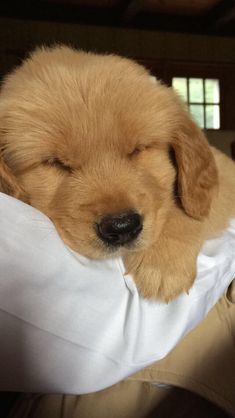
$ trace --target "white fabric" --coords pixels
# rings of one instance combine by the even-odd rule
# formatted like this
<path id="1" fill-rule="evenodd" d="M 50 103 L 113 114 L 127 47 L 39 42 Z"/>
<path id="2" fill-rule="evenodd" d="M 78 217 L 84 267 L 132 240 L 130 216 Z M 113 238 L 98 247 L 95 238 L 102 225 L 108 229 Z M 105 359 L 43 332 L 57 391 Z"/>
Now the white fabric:
<path id="1" fill-rule="evenodd" d="M 77 254 L 64 245 L 50 220 L 37 210 L 15 199 L 0 193 L 0 379 L 0 390 L 35 391 L 39 392 L 88 393 L 105 388 L 163 357 L 172 349 L 183 336 L 199 323 L 224 292 L 235 275 L 235 220 L 231 221 L 230 227 L 219 237 L 206 243 L 198 258 L 198 272 L 196 280 L 189 294 L 183 294 L 171 303 L 150 302 L 140 297 L 130 276 L 125 276 L 122 260 L 118 258 L 104 261 L 91 261 Z"/>

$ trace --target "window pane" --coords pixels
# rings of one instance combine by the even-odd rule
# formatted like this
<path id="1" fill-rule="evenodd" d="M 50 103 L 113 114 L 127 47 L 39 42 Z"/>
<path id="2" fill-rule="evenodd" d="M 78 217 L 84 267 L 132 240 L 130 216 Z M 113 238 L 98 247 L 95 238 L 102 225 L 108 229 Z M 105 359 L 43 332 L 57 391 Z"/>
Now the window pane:
<path id="1" fill-rule="evenodd" d="M 172 81 L 172 85 L 173 87 L 176 91 L 181 97 L 183 100 L 187 102 L 187 79 L 185 78 L 174 77 Z"/>
<path id="2" fill-rule="evenodd" d="M 192 115 L 194 119 L 201 128 L 204 128 L 204 116 L 203 105 L 190 105 L 189 108 Z"/>
<path id="3" fill-rule="evenodd" d="M 206 105 L 206 128 L 209 129 L 219 129 L 220 127 L 220 110 L 218 105 Z"/>
<path id="4" fill-rule="evenodd" d="M 205 96 L 206 100 L 204 100 L 208 103 L 219 103 L 220 99 L 219 82 L 219 80 L 207 79 L 205 81 Z"/>
<path id="5" fill-rule="evenodd" d="M 198 103 L 202 103 L 204 102 L 203 87 L 203 79 L 195 78 L 190 78 L 189 81 L 189 102 L 191 103 L 193 102 Z"/>

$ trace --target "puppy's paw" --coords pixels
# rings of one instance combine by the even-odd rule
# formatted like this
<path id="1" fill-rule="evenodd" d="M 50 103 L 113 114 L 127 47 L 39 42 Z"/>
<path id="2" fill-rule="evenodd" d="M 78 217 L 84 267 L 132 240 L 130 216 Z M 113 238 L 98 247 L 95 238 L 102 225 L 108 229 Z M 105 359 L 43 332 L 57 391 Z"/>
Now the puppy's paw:
<path id="1" fill-rule="evenodd" d="M 163 275 L 160 286 L 159 286 L 157 298 L 162 301 L 167 303 L 179 296 L 180 294 L 184 293 L 188 294 L 192 286 L 196 276 L 196 270 L 190 271 L 179 270 L 177 271 L 168 269 Z"/>
<path id="2" fill-rule="evenodd" d="M 133 274 L 133 278 L 139 291 L 143 297 L 150 299 L 158 299 L 166 303 L 174 299 L 182 293 L 188 292 L 192 285 L 194 281 L 195 275 L 195 271 L 189 272 L 185 272 L 184 269 L 175 269 L 173 265 L 172 268 L 167 268 L 162 271 L 158 268 L 152 269 L 141 269 Z"/>
<path id="3" fill-rule="evenodd" d="M 182 293 L 188 293 L 193 283 L 196 276 L 196 256 L 188 257 L 184 257 L 184 260 L 180 262 L 174 257 L 169 257 L 167 260 L 155 255 L 155 257 L 150 257 L 148 252 L 139 256 L 135 256 L 127 257 L 124 261 L 126 267 L 127 273 L 131 274 L 141 295 L 148 299 L 157 299 L 167 303 L 168 302 L 174 299 Z"/>

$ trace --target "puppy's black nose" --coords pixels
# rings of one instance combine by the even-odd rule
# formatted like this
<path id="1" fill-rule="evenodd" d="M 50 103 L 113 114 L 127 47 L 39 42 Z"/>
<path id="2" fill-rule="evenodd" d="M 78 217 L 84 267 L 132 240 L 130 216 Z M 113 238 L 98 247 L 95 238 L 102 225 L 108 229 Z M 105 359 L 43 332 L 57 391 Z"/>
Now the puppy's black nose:
<path id="1" fill-rule="evenodd" d="M 137 213 L 130 211 L 122 213 L 113 215 L 108 215 L 101 219 L 100 223 L 97 226 L 97 235 L 107 244 L 114 246 L 118 246 L 123 245 L 132 241 L 137 238 L 143 227 L 142 221 L 142 217 Z"/>

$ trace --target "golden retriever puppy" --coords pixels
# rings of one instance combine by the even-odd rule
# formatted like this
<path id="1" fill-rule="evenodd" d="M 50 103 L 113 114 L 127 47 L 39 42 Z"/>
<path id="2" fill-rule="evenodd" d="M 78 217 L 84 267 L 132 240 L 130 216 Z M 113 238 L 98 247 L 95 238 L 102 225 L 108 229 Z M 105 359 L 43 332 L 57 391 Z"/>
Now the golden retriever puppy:
<path id="1" fill-rule="evenodd" d="M 0 190 L 25 201 L 45 213 L 54 223 L 63 240 L 74 250 L 90 258 L 123 257 L 127 272 L 131 274 L 143 296 L 169 301 L 192 286 L 196 272 L 196 259 L 204 240 L 214 236 L 227 226 L 231 217 L 235 216 L 235 165 L 229 158 L 209 146 L 202 132 L 195 124 L 181 102 L 173 91 L 157 81 L 153 82 L 147 70 L 133 61 L 113 55 L 100 55 L 78 51 L 62 46 L 37 49 L 24 63 L 5 79 L 0 94 Z"/>

